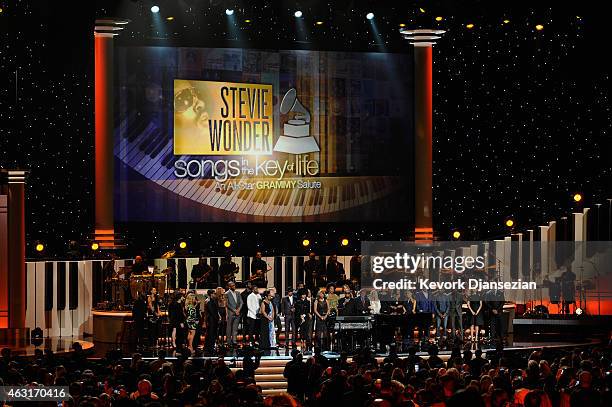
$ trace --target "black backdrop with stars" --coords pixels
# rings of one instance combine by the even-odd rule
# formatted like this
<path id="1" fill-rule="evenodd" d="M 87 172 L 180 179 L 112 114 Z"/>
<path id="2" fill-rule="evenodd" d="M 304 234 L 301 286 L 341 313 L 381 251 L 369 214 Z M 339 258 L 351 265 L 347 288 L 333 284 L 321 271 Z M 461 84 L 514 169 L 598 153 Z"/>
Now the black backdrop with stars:
<path id="1" fill-rule="evenodd" d="M 558 5 L 556 1 L 524 2 L 518 1 L 287 1 L 157 0 L 161 10 L 156 24 L 150 11 L 152 1 L 139 0 L 76 2 L 0 0 L 0 75 L 0 168 L 28 168 L 27 209 L 28 253 L 36 239 L 47 243 L 48 255 L 62 255 L 71 239 L 87 244 L 93 221 L 93 24 L 96 17 L 119 16 L 133 20 L 121 40 L 138 44 L 199 45 L 221 44 L 265 48 L 321 48 L 398 51 L 408 46 L 397 32 L 402 23 L 408 28 L 431 27 L 448 30 L 434 50 L 434 219 L 437 236 L 446 240 L 453 229 L 460 229 L 465 239 L 489 239 L 504 234 L 503 218 L 513 216 L 522 230 L 572 212 L 571 193 L 583 192 L 586 204 L 603 203 L 606 211 L 612 192 L 610 77 L 605 13 L 586 4 Z M 121 230 L 135 250 L 163 251 L 180 238 L 188 239 L 197 250 L 216 250 L 224 237 L 236 241 L 235 251 L 251 251 L 256 244 L 270 253 L 296 252 L 302 237 L 309 237 L 317 250 L 335 251 L 340 237 L 350 237 L 349 250 L 355 250 L 359 239 L 396 239 L 409 237 L 407 224 L 286 225 L 282 226 L 236 225 L 125 225 Z M 365 15 L 369 10 L 375 13 L 376 37 Z M 224 11 L 228 7 L 235 9 L 231 28 Z M 293 12 L 299 8 L 305 15 L 297 22 Z"/>

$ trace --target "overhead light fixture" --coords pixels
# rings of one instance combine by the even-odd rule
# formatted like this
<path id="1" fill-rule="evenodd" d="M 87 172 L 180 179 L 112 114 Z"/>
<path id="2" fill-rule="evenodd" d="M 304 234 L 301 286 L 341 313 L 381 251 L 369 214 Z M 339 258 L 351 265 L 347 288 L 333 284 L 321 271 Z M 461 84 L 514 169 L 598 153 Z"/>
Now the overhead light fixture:
<path id="1" fill-rule="evenodd" d="M 514 227 L 515 223 L 513 219 L 512 218 L 508 218 L 507 220 L 506 218 L 505 225 L 506 227 L 510 228 Z"/>
<path id="2" fill-rule="evenodd" d="M 153 5 L 150 9 L 152 13 L 158 13 L 160 10 L 159 6 L 155 5 Z"/>
<path id="3" fill-rule="evenodd" d="M 245 23 L 249 23 L 252 21 L 249 19 L 245 19 L 245 21 L 244 19 Z"/>
<path id="4" fill-rule="evenodd" d="M 187 247 L 187 242 L 183 240 L 179 242 L 179 248 L 182 249 L 186 249 Z"/>
<path id="5" fill-rule="evenodd" d="M 442 16 L 438 16 L 434 19 L 439 22 L 443 20 L 443 17 Z"/>
<path id="6" fill-rule="evenodd" d="M 583 198 L 582 194 L 578 193 L 575 193 L 573 196 L 573 200 L 577 203 L 582 201 Z"/>
<path id="7" fill-rule="evenodd" d="M 294 16 L 297 18 L 301 18 L 303 15 L 302 11 L 298 10 L 294 12 Z"/>
<path id="8" fill-rule="evenodd" d="M 322 25 L 323 23 L 323 21 L 318 21 L 317 20 L 316 25 Z"/>
<path id="9" fill-rule="evenodd" d="M 232 9 L 226 9 L 225 12 L 227 16 L 232 16 L 234 14 L 234 10 Z"/>
<path id="10" fill-rule="evenodd" d="M 91 245 L 91 247 L 92 251 L 96 251 L 99 250 L 100 247 L 98 243 L 97 242 L 93 242 Z"/>
<path id="11" fill-rule="evenodd" d="M 540 31 L 544 29 L 544 25 L 540 24 L 539 24 L 535 26 L 535 29 L 538 31 Z"/>
<path id="12" fill-rule="evenodd" d="M 461 235 L 460 231 L 456 230 L 455 230 L 452 235 L 454 239 L 458 239 L 462 236 Z"/>
<path id="13" fill-rule="evenodd" d="M 43 252 L 45 248 L 44 244 L 43 244 L 39 242 L 35 246 L 35 250 L 40 253 L 41 252 Z"/>
<path id="14" fill-rule="evenodd" d="M 304 247 L 308 247 L 310 244 L 310 243 L 309 239 L 303 239 L 302 244 Z"/>
<path id="15" fill-rule="evenodd" d="M 374 13 L 370 12 L 366 14 L 366 17 L 368 20 L 372 20 L 374 17 Z"/>
<path id="16" fill-rule="evenodd" d="M 471 29 L 474 28 L 474 24 L 472 23 L 468 23 L 466 26 L 467 29 Z"/>
<path id="17" fill-rule="evenodd" d="M 225 240 L 223 244 L 225 248 L 230 248 L 232 244 L 231 240 Z"/>
<path id="18" fill-rule="evenodd" d="M 346 238 L 343 238 L 341 241 L 341 245 L 344 246 L 348 246 L 349 242 L 350 241 Z"/>

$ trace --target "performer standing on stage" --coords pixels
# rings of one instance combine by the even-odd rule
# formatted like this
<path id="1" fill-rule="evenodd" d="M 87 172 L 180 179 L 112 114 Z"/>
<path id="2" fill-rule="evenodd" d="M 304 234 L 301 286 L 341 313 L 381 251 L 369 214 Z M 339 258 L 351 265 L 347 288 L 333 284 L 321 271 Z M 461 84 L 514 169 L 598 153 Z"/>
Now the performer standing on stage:
<path id="1" fill-rule="evenodd" d="M 217 291 L 212 290 L 209 300 L 206 305 L 206 335 L 204 349 L 205 356 L 210 356 L 214 354 L 216 341 L 218 337 L 220 317 L 220 309 L 218 304 Z"/>
<path id="2" fill-rule="evenodd" d="M 258 317 L 260 309 L 260 305 L 261 297 L 259 293 L 258 288 L 254 283 L 252 291 L 247 298 L 247 330 L 249 337 L 250 342 L 253 347 L 257 340 L 258 334 Z"/>
<path id="3" fill-rule="evenodd" d="M 228 290 L 225 294 L 227 307 L 227 329 L 226 331 L 227 343 L 229 347 L 236 347 L 237 343 L 236 339 L 243 305 L 243 300 L 241 295 L 236 292 L 236 286 L 235 282 L 231 281 L 228 284 Z"/>
<path id="4" fill-rule="evenodd" d="M 262 258 L 262 253 L 258 251 L 253 259 L 251 263 L 251 271 L 250 281 L 252 281 L 254 285 L 257 285 L 258 287 L 267 288 L 267 272 L 272 269 L 267 264 Z"/>
<path id="5" fill-rule="evenodd" d="M 464 293 L 460 290 L 454 290 L 450 296 L 450 313 L 449 313 L 451 325 L 452 332 L 451 337 L 460 341 L 463 342 L 463 324 L 462 317 L 463 313 Z M 458 326 L 460 332 L 457 336 L 456 331 Z"/>
<path id="6" fill-rule="evenodd" d="M 488 291 L 485 295 L 486 304 L 489 310 L 490 322 L 490 337 L 498 342 L 498 344 L 503 344 L 504 340 L 503 311 L 503 306 L 505 302 L 503 290 L 493 289 Z"/>
<path id="7" fill-rule="evenodd" d="M 221 287 L 217 287 L 215 297 L 217 304 L 219 317 L 218 328 L 218 334 L 219 344 L 225 343 L 224 335 L 226 334 L 227 328 L 227 303 L 225 294 L 225 290 Z"/>
<path id="8" fill-rule="evenodd" d="M 469 313 L 468 317 L 470 324 L 470 336 L 471 346 L 473 349 L 476 348 L 479 342 L 479 332 L 481 328 L 484 324 L 483 309 L 483 302 L 480 295 L 476 291 L 472 291 L 469 297 L 469 301 L 467 303 L 470 314 Z"/>
<path id="9" fill-rule="evenodd" d="M 219 267 L 219 277 L 221 280 L 221 285 L 225 285 L 230 281 L 235 281 L 235 275 L 239 272 L 239 268 L 235 262 L 233 262 L 231 256 L 227 255 L 221 259 L 221 263 Z"/>
<path id="10" fill-rule="evenodd" d="M 265 355 L 269 356 L 272 349 L 276 348 L 276 340 L 274 323 L 275 315 L 274 307 L 272 303 L 272 293 L 267 289 L 263 294 L 259 312 L 260 316 L 260 333 L 259 348 L 263 351 Z"/>
<path id="11" fill-rule="evenodd" d="M 571 262 L 568 261 L 566 265 L 566 270 L 561 274 L 560 279 L 562 299 L 562 313 L 570 316 L 570 304 L 575 304 L 576 300 L 575 298 L 576 284 L 575 286 L 576 275 L 571 268 Z"/>
<path id="12" fill-rule="evenodd" d="M 323 290 L 318 292 L 317 299 L 314 305 L 314 313 L 316 317 L 316 321 L 315 332 L 317 340 L 319 347 L 323 350 L 327 350 L 329 335 L 327 327 L 327 319 L 329 315 L 330 309 L 326 299 L 325 298 L 325 294 Z"/>
<path id="13" fill-rule="evenodd" d="M 295 309 L 295 301 L 293 288 L 287 288 L 287 296 L 284 297 L 281 302 L 281 311 L 284 317 L 285 333 L 285 347 L 288 348 L 290 339 L 290 332 L 294 348 L 296 347 L 297 327 L 296 328 Z"/>
<path id="14" fill-rule="evenodd" d="M 330 309 L 330 314 L 335 315 L 337 315 L 338 309 L 338 305 L 339 297 L 335 292 L 335 286 L 333 283 L 329 283 L 326 288 L 327 290 L 326 299 Z"/>
<path id="15" fill-rule="evenodd" d="M 338 315 L 348 315 L 347 312 L 351 307 L 350 306 L 351 303 L 353 298 L 352 293 L 350 290 L 345 290 L 343 291 L 343 295 L 338 301 Z"/>
<path id="16" fill-rule="evenodd" d="M 321 281 L 322 277 L 321 273 L 322 269 L 320 262 L 316 258 L 315 253 L 311 251 L 309 254 L 309 260 L 305 261 L 303 266 L 305 277 L 305 285 L 310 289 L 315 289 Z"/>
<path id="17" fill-rule="evenodd" d="M 311 343 L 310 331 L 311 311 L 311 305 L 307 298 L 307 293 L 306 289 L 299 290 L 299 299 L 295 305 L 295 314 L 298 319 L 299 317 L 299 328 L 301 348 L 302 352 L 306 350 L 310 349 Z"/>
<path id="18" fill-rule="evenodd" d="M 370 301 L 370 310 L 371 314 L 375 315 L 380 314 L 381 310 L 381 302 L 379 298 L 377 290 L 371 290 L 368 296 Z"/>
<path id="19" fill-rule="evenodd" d="M 342 284 L 345 278 L 345 274 L 344 267 L 342 263 L 338 262 L 336 254 L 333 254 L 329 257 L 327 265 L 326 272 L 327 283 Z"/>
<path id="20" fill-rule="evenodd" d="M 253 286 L 251 282 L 247 280 L 245 289 L 239 293 L 242 299 L 241 320 L 242 325 L 241 330 L 242 328 L 242 335 L 243 345 L 249 342 L 247 340 L 248 330 L 248 319 L 247 315 L 248 313 L 247 300 L 252 291 Z"/>
<path id="21" fill-rule="evenodd" d="M 194 353 L 193 341 L 195 336 L 196 329 L 198 328 L 199 322 L 199 313 L 196 301 L 196 297 L 194 293 L 189 293 L 186 298 L 185 305 L 186 323 L 188 331 L 187 342 L 188 349 L 193 353 Z"/>
<path id="22" fill-rule="evenodd" d="M 361 289 L 359 293 L 359 297 L 352 300 L 355 305 L 354 307 L 355 315 L 369 315 L 370 313 L 371 303 L 368 297 L 367 298 L 367 293 L 366 289 Z"/>
<path id="23" fill-rule="evenodd" d="M 139 293 L 138 297 L 134 301 L 132 309 L 132 317 L 134 324 L 136 335 L 137 349 L 142 347 L 144 335 L 141 334 L 145 331 L 147 312 L 147 303 L 146 298 L 144 293 Z"/>
<path id="24" fill-rule="evenodd" d="M 390 315 L 403 315 L 407 313 L 406 307 L 404 301 L 401 300 L 401 294 L 399 290 L 397 290 L 397 291 L 393 293 L 393 299 L 389 305 L 389 311 Z"/>
<path id="25" fill-rule="evenodd" d="M 448 295 L 443 290 L 439 290 L 434 293 L 434 307 L 436 323 L 436 337 L 439 339 L 446 338 L 448 320 L 448 316 L 450 308 L 450 303 Z M 439 332 L 442 325 L 443 329 L 442 333 Z"/>
<path id="26" fill-rule="evenodd" d="M 206 259 L 200 256 L 198 263 L 193 266 L 191 273 L 191 280 L 188 288 L 194 289 L 198 289 L 205 288 L 207 284 L 213 285 L 219 285 L 215 278 L 213 278 L 212 273 L 212 267 L 208 264 Z"/>
<path id="27" fill-rule="evenodd" d="M 184 340 L 184 335 L 183 331 L 185 327 L 185 311 L 183 307 L 183 296 L 178 292 L 171 293 L 168 309 L 169 327 L 171 330 L 171 335 L 172 345 L 176 350 L 177 346 L 177 343 L 183 344 Z"/>
<path id="28" fill-rule="evenodd" d="M 415 298 L 417 303 L 417 322 L 419 333 L 423 338 L 428 336 L 427 330 L 428 331 L 432 321 L 432 315 L 434 312 L 433 301 L 429 299 L 429 294 L 427 291 L 418 289 L 415 294 Z"/>
<path id="29" fill-rule="evenodd" d="M 154 347 L 158 346 L 157 345 L 157 341 L 159 336 L 159 329 L 161 322 L 160 300 L 157 293 L 157 289 L 153 287 L 150 294 L 147 298 L 147 314 L 149 326 L 149 344 Z"/>

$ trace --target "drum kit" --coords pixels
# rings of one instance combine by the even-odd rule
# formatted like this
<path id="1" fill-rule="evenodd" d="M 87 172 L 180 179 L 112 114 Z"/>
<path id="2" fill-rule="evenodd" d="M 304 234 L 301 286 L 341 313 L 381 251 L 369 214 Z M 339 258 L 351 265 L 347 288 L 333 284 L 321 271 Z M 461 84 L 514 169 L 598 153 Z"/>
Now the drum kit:
<path id="1" fill-rule="evenodd" d="M 120 267 L 119 270 L 114 272 L 112 277 L 106 281 L 110 285 L 113 299 L 117 304 L 125 304 L 128 302 L 126 296 L 126 289 L 129 289 L 132 299 L 136 298 L 141 294 L 146 294 L 150 292 L 152 288 L 156 288 L 158 293 L 162 298 L 165 294 L 166 290 L 167 276 L 172 272 L 172 268 L 166 268 L 160 272 L 156 267 L 149 267 L 148 270 L 140 274 L 130 274 L 131 266 Z M 129 279 L 125 278 L 126 274 L 130 276 Z"/>

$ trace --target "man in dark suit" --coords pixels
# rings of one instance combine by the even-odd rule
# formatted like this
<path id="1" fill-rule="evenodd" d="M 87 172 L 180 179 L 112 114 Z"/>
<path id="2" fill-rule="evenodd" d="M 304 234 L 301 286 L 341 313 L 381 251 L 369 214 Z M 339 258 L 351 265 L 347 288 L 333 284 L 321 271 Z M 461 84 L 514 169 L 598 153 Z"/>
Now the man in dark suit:
<path id="1" fill-rule="evenodd" d="M 344 281 L 345 276 L 344 265 L 337 260 L 337 255 L 333 253 L 330 257 L 328 261 L 326 271 L 327 283 L 332 283 L 338 286 L 342 285 Z"/>
<path id="2" fill-rule="evenodd" d="M 303 266 L 305 277 L 306 286 L 313 291 L 316 286 L 318 285 L 321 273 L 321 266 L 320 262 L 316 258 L 315 252 L 309 252 L 309 260 L 305 261 Z"/>
<path id="3" fill-rule="evenodd" d="M 219 309 L 217 304 L 216 293 L 215 291 L 211 291 L 209 300 L 206 305 L 207 315 L 207 329 L 206 334 L 204 351 L 206 356 L 214 355 L 214 346 L 218 335 L 219 315 Z"/>
<path id="4" fill-rule="evenodd" d="M 294 348 L 296 345 L 297 327 L 295 319 L 295 303 L 296 299 L 293 294 L 294 294 L 293 288 L 287 288 L 287 296 L 283 297 L 281 304 L 281 313 L 283 314 L 285 323 L 285 347 L 288 348 L 289 344 L 289 333 L 291 332 L 292 341 Z"/>
<path id="5" fill-rule="evenodd" d="M 365 289 L 361 289 L 359 293 L 359 297 L 355 298 L 353 301 L 355 305 L 354 306 L 355 315 L 365 315 L 370 314 L 370 301 L 368 297 L 367 298 L 367 293 Z"/>

